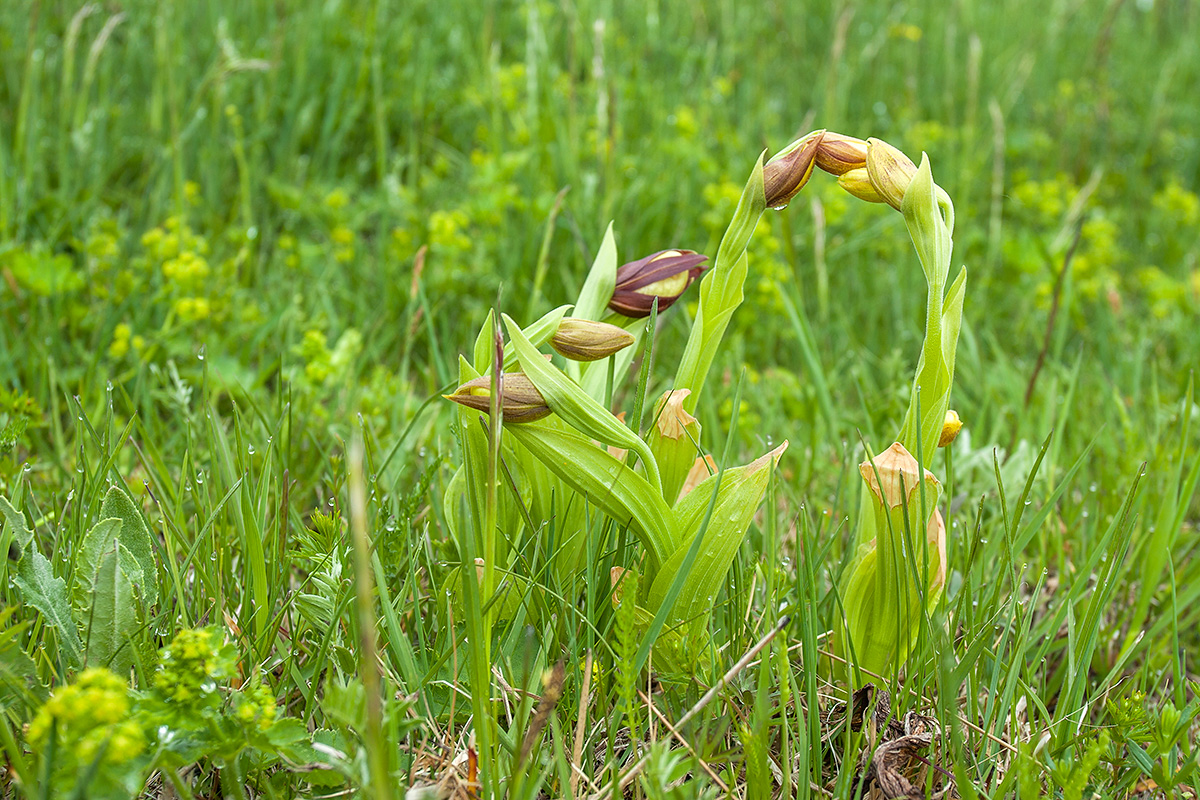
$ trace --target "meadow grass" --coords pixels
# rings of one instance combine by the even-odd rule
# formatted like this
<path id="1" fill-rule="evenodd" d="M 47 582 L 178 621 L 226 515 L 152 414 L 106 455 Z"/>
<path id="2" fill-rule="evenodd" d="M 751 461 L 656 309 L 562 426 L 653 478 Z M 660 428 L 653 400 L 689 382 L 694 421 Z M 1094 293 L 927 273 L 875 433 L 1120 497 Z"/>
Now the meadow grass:
<path id="1" fill-rule="evenodd" d="M 398 796 L 423 785 L 432 796 L 851 797 L 881 789 L 867 767 L 890 722 L 876 700 L 887 691 L 894 723 L 913 710 L 932 734 L 916 792 L 978 797 L 1194 795 L 1200 602 L 1196 486 L 1200 466 L 1192 370 L 1200 360 L 1200 104 L 1200 12 L 1187 3 L 776 4 L 570 2 L 78 3 L 15 1 L 0 6 L 0 486 L 13 507 L 0 542 L 14 542 L 23 523 L 50 567 L 43 586 L 76 582 L 111 485 L 127 488 L 150 535 L 161 597 L 137 612 L 123 686 L 74 668 L 63 628 L 17 584 L 14 561 L 0 565 L 0 793 L 4 796 Z M 609 600 L 611 567 L 634 566 L 634 536 L 589 508 L 582 577 L 560 585 L 532 519 L 512 546 L 522 568 L 499 600 L 452 576 L 473 561 L 455 546 L 442 496 L 462 458 L 445 392 L 490 308 L 528 322 L 577 294 L 611 220 L 624 261 L 674 246 L 714 255 L 754 160 L 816 127 L 884 138 L 914 156 L 926 150 L 958 210 L 955 262 L 972 270 L 952 403 L 967 428 L 929 467 L 943 476 L 949 564 L 946 594 L 904 668 L 853 699 L 821 664 L 842 605 L 835 588 L 850 559 L 863 442 L 880 451 L 900 430 L 921 335 L 925 284 L 898 214 L 855 202 L 824 175 L 757 226 L 745 295 L 698 408 L 710 452 L 752 456 L 791 440 L 711 618 L 714 646 L 686 680 L 642 669 L 635 620 Z M 697 305 L 694 290 L 658 320 L 654 364 L 676 363 Z M 613 400 L 627 412 L 667 387 L 668 373 L 646 370 Z"/>

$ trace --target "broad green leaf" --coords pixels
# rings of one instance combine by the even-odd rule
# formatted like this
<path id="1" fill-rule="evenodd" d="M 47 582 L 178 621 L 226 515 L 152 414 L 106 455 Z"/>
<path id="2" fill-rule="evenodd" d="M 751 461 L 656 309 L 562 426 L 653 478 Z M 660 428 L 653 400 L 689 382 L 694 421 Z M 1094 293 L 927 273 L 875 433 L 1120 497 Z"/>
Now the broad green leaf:
<path id="1" fill-rule="evenodd" d="M 99 569 L 106 549 L 111 550 L 115 542 L 119 540 L 124 521 L 119 518 L 114 517 L 98 521 L 85 535 L 82 547 L 75 563 L 74 569 L 76 580 L 76 589 L 84 595 L 90 595 L 96 573 Z"/>
<path id="2" fill-rule="evenodd" d="M 54 576 L 50 562 L 37 551 L 30 551 L 19 562 L 15 583 L 24 601 L 42 614 L 48 624 L 57 630 L 61 651 L 70 665 L 76 667 L 83 663 L 83 653 L 75 623 L 71 613 L 65 580 Z"/>
<path id="3" fill-rule="evenodd" d="M 633 451 L 642 461 L 651 484 L 661 495 L 661 482 L 657 465 L 648 445 L 615 417 L 612 413 L 546 360 L 510 317 L 504 315 L 504 321 L 516 350 L 522 369 L 542 394 L 547 404 L 563 421 L 580 432 L 605 444 Z"/>
<path id="4" fill-rule="evenodd" d="M 668 619 L 702 626 L 706 621 L 727 573 L 766 491 L 772 469 L 789 445 L 785 443 L 745 466 L 727 470 L 721 478 L 715 507 L 702 543 Z M 715 474 L 700 484 L 679 502 L 673 514 L 680 541 L 674 552 L 664 563 L 647 596 L 647 608 L 656 611 L 664 600 L 700 527 L 718 480 Z"/>
<path id="5" fill-rule="evenodd" d="M 589 438 L 574 431 L 561 430 L 540 422 L 509 426 L 506 431 L 556 475 L 621 525 L 629 525 L 648 552 L 651 574 L 656 571 L 673 548 L 675 540 L 670 510 L 664 502 L 658 489 L 628 466 L 594 444 Z"/>
<path id="6" fill-rule="evenodd" d="M 99 518 L 103 520 L 113 518 L 122 519 L 122 526 L 118 537 L 121 543 L 137 561 L 140 566 L 140 575 L 131 575 L 140 588 L 142 597 L 147 607 L 157 603 L 158 593 L 157 566 L 155 560 L 151 536 L 140 511 L 125 491 L 115 484 L 109 490 L 102 503 Z"/>
<path id="7" fill-rule="evenodd" d="M 14 701 L 20 702 L 34 694 L 39 695 L 43 694 L 43 688 L 40 683 L 35 664 L 20 645 L 25 632 L 32 624 L 31 619 L 0 630 L 0 712 L 13 705 Z M 13 606 L 0 612 L 0 625 L 6 625 L 19 607 Z"/>
<path id="8" fill-rule="evenodd" d="M 87 646 L 87 659 L 90 664 L 106 667 L 120 675 L 127 675 L 134 660 L 134 646 L 130 638 L 137 627 L 137 592 L 134 581 L 144 573 L 137 559 L 120 541 L 113 543 L 102 555 L 94 580 L 90 608 L 83 617 L 84 629 L 88 631 Z"/>

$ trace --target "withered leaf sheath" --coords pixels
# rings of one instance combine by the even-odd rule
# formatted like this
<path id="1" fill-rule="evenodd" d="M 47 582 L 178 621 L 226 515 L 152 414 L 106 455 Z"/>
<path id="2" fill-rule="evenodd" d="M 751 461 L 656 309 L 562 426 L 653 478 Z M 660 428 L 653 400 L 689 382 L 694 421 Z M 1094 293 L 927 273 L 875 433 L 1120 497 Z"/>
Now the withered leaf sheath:
<path id="1" fill-rule="evenodd" d="M 564 317 L 549 342 L 554 350 L 565 357 L 574 361 L 589 362 L 599 360 L 612 355 L 635 342 L 634 336 L 624 329 L 612 324 L 573 317 Z"/>
<path id="2" fill-rule="evenodd" d="M 544 398 L 527 376 L 523 372 L 502 373 L 501 389 L 502 395 L 501 406 L 504 424 L 532 422 L 548 416 L 551 411 Z M 491 380 L 491 376 L 482 376 L 461 385 L 451 394 L 443 397 L 459 404 L 485 413 L 489 411 Z"/>
<path id="3" fill-rule="evenodd" d="M 789 145 L 765 164 L 763 170 L 764 190 L 767 207 L 778 209 L 787 205 L 808 181 L 811 175 L 819 147 L 826 132 L 822 129 L 811 133 Z"/>
<path id="4" fill-rule="evenodd" d="M 656 297 L 660 312 L 672 305 L 703 270 L 707 256 L 688 250 L 664 250 L 623 265 L 617 270 L 616 285 L 609 306 L 612 311 L 634 319 L 649 316 Z"/>

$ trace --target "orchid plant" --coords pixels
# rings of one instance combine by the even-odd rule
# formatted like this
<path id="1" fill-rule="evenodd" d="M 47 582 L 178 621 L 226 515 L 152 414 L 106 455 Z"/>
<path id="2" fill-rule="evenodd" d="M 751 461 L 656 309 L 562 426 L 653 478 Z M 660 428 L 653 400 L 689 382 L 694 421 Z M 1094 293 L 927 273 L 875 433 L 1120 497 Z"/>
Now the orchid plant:
<path id="1" fill-rule="evenodd" d="M 844 189 L 862 200 L 888 204 L 903 214 L 928 283 L 926 330 L 908 411 L 897 442 L 862 465 L 864 491 L 851 562 L 839 586 L 845 617 L 833 645 L 850 662 L 877 673 L 904 662 L 924 617 L 939 601 L 945 581 L 945 528 L 937 508 L 941 484 L 923 465 L 931 463 L 947 422 L 966 271 L 946 291 L 954 217 L 951 199 L 934 181 L 927 156 L 918 166 L 889 144 L 818 130 L 795 141 L 769 161 L 755 164 L 710 270 L 704 256 L 685 250 L 667 249 L 620 266 L 611 225 L 573 307 L 562 305 L 525 327 L 503 314 L 485 319 L 470 357 L 459 358 L 459 388 L 447 397 L 458 404 L 457 427 L 464 459 L 445 492 L 445 511 L 465 564 L 474 560 L 484 602 L 502 589 L 529 588 L 513 545 L 526 530 L 544 538 L 560 580 L 581 570 L 589 520 L 598 512 L 634 536 L 638 544 L 636 618 L 649 641 L 657 641 L 656 667 L 664 671 L 692 662 L 707 643 L 711 608 L 788 442 L 740 467 L 706 453 L 695 410 L 732 315 L 743 300 L 749 240 L 765 208 L 782 209 L 802 189 L 816 167 L 837 176 Z M 674 379 L 642 423 L 648 356 L 638 380 L 635 412 L 628 422 L 611 408 L 617 382 L 625 379 L 638 351 L 649 354 L 655 316 L 676 301 L 701 272 L 699 304 Z M 515 614 L 523 591 L 514 600 L 489 604 L 489 619 Z"/>

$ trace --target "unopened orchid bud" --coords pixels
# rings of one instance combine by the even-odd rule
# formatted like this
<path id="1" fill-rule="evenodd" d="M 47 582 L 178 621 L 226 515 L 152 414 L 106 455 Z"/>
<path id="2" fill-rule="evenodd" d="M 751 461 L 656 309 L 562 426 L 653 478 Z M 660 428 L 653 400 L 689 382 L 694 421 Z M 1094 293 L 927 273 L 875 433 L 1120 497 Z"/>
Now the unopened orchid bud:
<path id="1" fill-rule="evenodd" d="M 935 497 L 938 483 L 934 475 L 926 469 L 922 477 L 917 461 L 900 443 L 895 443 L 871 461 L 860 463 L 860 472 L 871 494 L 888 509 L 904 508 L 912 504 L 922 478 L 928 482 L 930 497 Z"/>
<path id="2" fill-rule="evenodd" d="M 502 395 L 501 407 L 504 423 L 522 423 L 536 421 L 549 415 L 551 411 L 545 399 L 524 373 L 502 373 L 501 391 Z M 447 399 L 478 411 L 488 412 L 490 408 L 491 384 L 491 376 L 484 376 L 467 382 L 458 387 L 452 394 L 443 396 Z"/>
<path id="3" fill-rule="evenodd" d="M 842 578 L 840 590 L 845 610 L 846 633 L 852 646 L 838 641 L 836 649 L 853 658 L 863 669 L 883 675 L 903 665 L 917 638 L 923 617 L 937 606 L 946 582 L 946 533 L 943 519 L 937 507 L 942 487 L 932 473 L 921 468 L 916 459 L 898 442 L 859 467 L 870 498 L 867 517 L 873 538 L 861 545 Z"/>
<path id="4" fill-rule="evenodd" d="M 963 423 L 955 410 L 949 409 L 946 413 L 941 433 L 938 442 L 938 447 L 945 447 L 951 444 L 955 439 L 963 427 Z"/>
<path id="5" fill-rule="evenodd" d="M 849 170 L 838 177 L 838 182 L 841 187 L 854 197 L 872 203 L 886 203 L 885 199 L 876 189 L 871 181 L 866 166 Z"/>
<path id="6" fill-rule="evenodd" d="M 634 336 L 622 328 L 607 323 L 572 317 L 565 317 L 549 342 L 555 351 L 567 358 L 575 361 L 588 362 L 599 360 L 612 355 L 635 342 Z"/>
<path id="7" fill-rule="evenodd" d="M 825 134 L 825 130 L 817 130 L 793 142 L 773 157 L 763 167 L 764 190 L 767 208 L 783 209 L 805 185 L 811 175 L 820 144 Z"/>
<path id="8" fill-rule="evenodd" d="M 677 300 L 704 268 L 703 263 L 708 257 L 689 250 L 665 250 L 623 265 L 617 270 L 616 285 L 608 308 L 627 317 L 638 318 L 649 316 L 657 297 L 659 311 L 665 310 Z"/>
<path id="9" fill-rule="evenodd" d="M 840 176 L 854 169 L 865 168 L 868 146 L 866 141 L 832 132 L 826 132 L 817 149 L 815 160 L 818 167 L 828 173 Z"/>
<path id="10" fill-rule="evenodd" d="M 904 153 L 882 140 L 871 138 L 868 142 L 866 166 L 871 182 L 883 199 L 896 210 L 900 210 L 904 195 L 918 168 Z"/>

